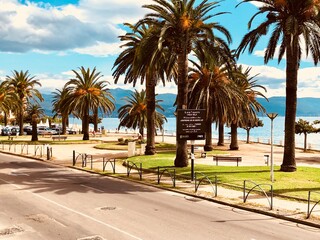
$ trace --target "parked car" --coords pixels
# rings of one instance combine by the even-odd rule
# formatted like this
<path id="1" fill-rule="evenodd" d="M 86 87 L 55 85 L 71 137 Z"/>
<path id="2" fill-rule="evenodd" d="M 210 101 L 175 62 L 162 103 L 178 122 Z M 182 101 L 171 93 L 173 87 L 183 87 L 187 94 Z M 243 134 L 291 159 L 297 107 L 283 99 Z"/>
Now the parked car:
<path id="1" fill-rule="evenodd" d="M 24 134 L 28 135 L 32 135 L 32 126 L 25 126 L 23 129 Z"/>
<path id="2" fill-rule="evenodd" d="M 5 128 L 4 126 L 1 130 L 1 135 L 4 136 L 8 136 L 12 135 L 11 132 L 11 127 L 7 126 Z"/>
<path id="3" fill-rule="evenodd" d="M 57 132 L 55 133 L 57 134 L 62 134 L 62 129 L 58 127 L 54 128 L 51 129 Z"/>
<path id="4" fill-rule="evenodd" d="M 77 131 L 76 130 L 71 128 L 67 128 L 66 130 L 68 134 L 77 134 Z"/>
<path id="5" fill-rule="evenodd" d="M 18 126 L 13 126 L 11 129 L 11 135 L 19 135 L 20 129 Z"/>
<path id="6" fill-rule="evenodd" d="M 57 133 L 58 132 L 54 130 L 49 128 L 50 127 L 45 127 L 42 126 L 38 127 L 38 135 L 56 135 Z"/>

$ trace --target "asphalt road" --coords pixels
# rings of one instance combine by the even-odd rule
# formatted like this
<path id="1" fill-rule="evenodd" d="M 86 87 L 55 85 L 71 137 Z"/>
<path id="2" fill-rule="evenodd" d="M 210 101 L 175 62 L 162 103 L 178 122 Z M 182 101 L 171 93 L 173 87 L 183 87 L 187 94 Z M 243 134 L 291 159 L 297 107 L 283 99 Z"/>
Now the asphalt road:
<path id="1" fill-rule="evenodd" d="M 320 229 L 297 224 L 221 205 L 180 194 L 122 180 L 92 174 L 28 159 L 0 154 L 0 239 L 46 240 L 69 239 L 97 240 L 104 239 L 110 240 L 133 239 L 167 240 L 208 239 L 222 240 L 226 239 L 245 240 L 267 240 L 274 239 L 292 240 L 296 239 L 313 240 L 320 239 Z"/>

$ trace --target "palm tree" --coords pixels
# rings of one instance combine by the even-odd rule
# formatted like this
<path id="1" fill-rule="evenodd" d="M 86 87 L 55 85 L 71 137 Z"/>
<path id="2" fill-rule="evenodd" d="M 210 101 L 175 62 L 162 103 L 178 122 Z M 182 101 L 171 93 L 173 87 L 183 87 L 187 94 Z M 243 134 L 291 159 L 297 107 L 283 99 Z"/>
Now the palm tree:
<path id="1" fill-rule="evenodd" d="M 267 90 L 261 85 L 257 84 L 256 76 L 258 75 L 250 76 L 251 68 L 243 69 L 242 65 L 238 66 L 235 66 L 234 72 L 232 76 L 233 82 L 241 95 L 241 99 L 234 100 L 234 105 L 237 112 L 236 117 L 229 120 L 230 125 L 231 129 L 231 137 L 230 150 L 237 150 L 239 149 L 237 137 L 237 127 L 243 127 L 247 126 L 252 122 L 258 122 L 257 113 L 261 112 L 265 113 L 265 109 L 256 99 L 258 96 L 266 98 L 258 89 Z"/>
<path id="2" fill-rule="evenodd" d="M 234 114 L 233 98 L 237 97 L 237 90 L 233 88 L 233 85 L 228 76 L 229 72 L 228 64 L 226 62 L 232 63 L 231 55 L 228 50 L 213 46 L 209 49 L 201 45 L 197 44 L 197 47 L 194 51 L 197 58 L 200 63 L 190 60 L 194 66 L 190 68 L 189 77 L 190 81 L 189 104 L 189 108 L 202 108 L 207 110 L 206 115 L 206 140 L 204 148 L 205 151 L 210 151 L 213 149 L 212 142 L 212 121 L 221 122 L 221 119 Z"/>
<path id="3" fill-rule="evenodd" d="M 147 142 L 145 154 L 149 155 L 153 155 L 156 153 L 155 146 L 155 100 L 155 87 L 160 80 L 165 84 L 165 79 L 169 81 L 171 77 L 169 73 L 165 70 L 173 68 L 169 65 L 175 62 L 172 61 L 173 58 L 171 53 L 169 54 L 163 48 L 160 52 L 157 44 L 159 40 L 160 29 L 153 25 L 142 24 L 134 26 L 130 24 L 124 24 L 132 30 L 119 38 L 122 41 L 126 43 L 121 46 L 126 49 L 119 55 L 114 64 L 113 68 L 115 68 L 113 75 L 115 78 L 115 83 L 117 83 L 121 75 L 125 74 L 124 83 L 133 83 L 134 87 L 139 79 L 141 80 L 141 84 L 145 81 L 146 90 L 147 112 Z M 166 79 L 164 74 L 166 72 L 167 76 Z"/>
<path id="4" fill-rule="evenodd" d="M 128 103 L 119 108 L 118 113 L 119 113 L 118 117 L 120 121 L 118 128 L 125 127 L 139 130 L 139 134 L 144 138 L 144 129 L 147 124 L 147 110 L 146 93 L 145 89 L 140 92 L 136 91 L 130 95 L 132 96 L 123 99 Z M 155 115 L 155 127 L 161 130 L 163 125 L 166 120 L 165 116 L 156 110 Z M 159 104 L 160 100 L 156 100 L 156 109 L 164 110 Z"/>
<path id="5" fill-rule="evenodd" d="M 312 123 L 311 123 L 308 121 L 301 119 L 299 119 L 298 122 L 295 123 L 295 133 L 298 134 L 304 134 L 304 152 L 308 151 L 307 150 L 307 135 L 311 133 L 316 133 L 320 132 L 320 128 L 315 127 L 314 125 L 319 124 L 319 122 L 320 121 L 316 120 Z"/>
<path id="6" fill-rule="evenodd" d="M 18 118 L 19 128 L 22 130 L 23 128 L 23 117 L 26 109 L 30 100 L 33 99 L 37 104 L 37 100 L 43 101 L 43 98 L 40 92 L 36 89 L 35 90 L 35 86 L 37 86 L 41 87 L 39 80 L 35 79 L 35 76 L 31 77 L 28 71 L 23 72 L 23 71 L 17 72 L 19 71 L 14 70 L 12 76 L 7 76 L 6 79 L 6 84 L 8 84 L 8 89 L 10 92 L 14 92 L 17 96 L 17 103 L 19 107 L 16 109 L 16 113 Z M 20 135 L 23 135 L 23 131 L 21 131 L 20 130 Z"/>
<path id="7" fill-rule="evenodd" d="M 222 39 L 213 34 L 213 28 L 220 32 L 226 37 L 228 41 L 232 41 L 228 31 L 217 23 L 208 23 L 208 20 L 212 17 L 223 13 L 218 13 L 214 15 L 206 15 L 212 10 L 218 6 L 218 2 L 208 2 L 208 0 L 204 0 L 197 6 L 195 6 L 195 0 L 183 0 L 179 1 L 175 0 L 154 0 L 155 4 L 144 5 L 143 7 L 152 10 L 153 12 L 146 15 L 142 21 L 159 26 L 161 29 L 158 45 L 160 49 L 165 46 L 169 48 L 177 57 L 178 79 L 177 109 L 186 109 L 188 104 L 187 100 L 188 86 L 188 55 L 193 48 L 193 44 L 204 39 L 208 39 L 214 43 L 218 43 L 226 45 Z M 177 139 L 176 158 L 174 163 L 176 167 L 184 167 L 188 165 L 187 141 L 183 140 Z"/>
<path id="8" fill-rule="evenodd" d="M 281 171 L 289 172 L 296 171 L 295 148 L 295 127 L 297 96 L 297 87 L 299 63 L 301 59 L 302 43 L 304 38 L 306 54 L 311 53 L 314 63 L 317 64 L 320 57 L 320 5 L 319 1 L 283 0 L 272 1 L 268 0 L 244 0 L 240 3 L 251 2 L 258 2 L 262 4 L 258 11 L 250 20 L 248 26 L 250 28 L 254 19 L 259 15 L 266 14 L 266 20 L 245 35 L 238 48 L 238 54 L 242 53 L 248 46 L 250 54 L 253 51 L 261 36 L 265 36 L 270 29 L 272 31 L 270 37 L 264 57 L 265 64 L 274 57 L 277 49 L 277 45 L 280 44 L 278 58 L 279 63 L 285 54 L 286 58 L 286 102 L 285 125 L 285 137 L 283 161 L 281 167 Z"/>
<path id="9" fill-rule="evenodd" d="M 37 122 L 38 124 L 39 119 L 45 115 L 44 109 L 38 104 L 29 104 L 27 110 L 28 115 L 32 116 L 31 117 L 32 132 L 32 136 L 31 141 L 38 141 Z"/>
<path id="10" fill-rule="evenodd" d="M 53 98 L 52 103 L 53 107 L 52 112 L 53 112 L 57 113 L 53 116 L 56 117 L 61 115 L 62 129 L 62 134 L 66 134 L 66 131 L 69 114 L 71 113 L 73 109 L 66 107 L 66 105 L 64 103 L 66 97 L 68 93 L 67 89 L 64 87 L 62 90 L 56 89 L 56 92 L 53 92 Z"/>
<path id="11" fill-rule="evenodd" d="M 11 111 L 17 108 L 17 96 L 13 91 L 9 91 L 8 86 L 8 82 L 2 81 L 0 84 L 0 112 L 1 110 L 4 114 L 4 123 L 5 127 L 7 124 L 7 117 Z"/>
<path id="12" fill-rule="evenodd" d="M 108 113 L 113 111 L 114 107 L 113 98 L 109 91 L 107 87 L 108 82 L 99 80 L 102 76 L 100 72 L 96 72 L 96 67 L 91 72 L 90 68 L 86 69 L 84 67 L 80 67 L 79 72 L 72 70 L 76 77 L 67 82 L 65 86 L 67 93 L 61 106 L 60 106 L 62 110 L 67 109 L 72 109 L 80 116 L 82 120 L 83 132 L 83 140 L 89 140 L 89 116 L 90 112 L 97 108 L 104 113 Z"/>
<path id="13" fill-rule="evenodd" d="M 250 130 L 256 127 L 262 127 L 264 126 L 263 121 L 258 118 L 257 119 L 256 121 L 249 121 L 248 120 L 247 125 L 243 126 L 242 128 L 246 130 L 247 134 L 247 136 L 246 143 L 250 144 Z"/>

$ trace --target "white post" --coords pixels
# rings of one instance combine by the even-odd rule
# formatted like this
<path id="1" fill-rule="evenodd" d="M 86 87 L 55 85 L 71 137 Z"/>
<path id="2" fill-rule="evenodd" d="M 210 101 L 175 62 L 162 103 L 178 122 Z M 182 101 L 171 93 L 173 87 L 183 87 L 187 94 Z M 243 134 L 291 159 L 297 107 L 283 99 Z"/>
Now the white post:
<path id="1" fill-rule="evenodd" d="M 273 121 L 277 116 L 279 114 L 275 113 L 270 113 L 266 115 L 270 118 L 271 122 L 271 154 L 270 158 L 271 166 L 270 175 L 272 176 L 270 176 L 272 184 L 274 181 L 274 170 L 273 153 Z"/>
<path id="2" fill-rule="evenodd" d="M 273 154 L 273 119 L 271 119 L 271 182 L 274 182 L 274 169 Z"/>

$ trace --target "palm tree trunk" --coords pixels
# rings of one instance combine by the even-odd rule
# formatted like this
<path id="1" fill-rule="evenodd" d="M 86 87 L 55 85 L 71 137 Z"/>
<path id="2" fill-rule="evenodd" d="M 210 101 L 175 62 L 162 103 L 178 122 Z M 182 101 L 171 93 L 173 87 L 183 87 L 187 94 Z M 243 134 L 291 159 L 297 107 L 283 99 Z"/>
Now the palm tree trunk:
<path id="1" fill-rule="evenodd" d="M 250 143 L 250 128 L 247 128 L 246 130 L 247 134 L 247 138 L 246 143 Z"/>
<path id="2" fill-rule="evenodd" d="M 83 119 L 83 140 L 89 140 L 89 105 L 90 104 L 86 103 L 87 106 L 86 107 L 87 110 L 86 111 L 84 114 Z"/>
<path id="3" fill-rule="evenodd" d="M 206 138 L 205 142 L 204 151 L 211 151 L 213 150 L 212 141 L 212 110 L 209 106 L 207 110 L 208 112 L 205 125 L 206 129 Z"/>
<path id="4" fill-rule="evenodd" d="M 4 112 L 4 126 L 7 126 L 8 122 L 8 117 L 6 112 Z"/>
<path id="5" fill-rule="evenodd" d="M 94 131 L 97 132 L 98 132 L 98 108 L 94 108 L 93 116 L 94 126 Z"/>
<path id="6" fill-rule="evenodd" d="M 295 121 L 296 117 L 297 97 L 297 84 L 299 64 L 298 61 L 298 36 L 294 36 L 292 42 L 290 37 L 287 36 L 286 44 L 288 47 L 286 51 L 286 59 L 287 63 L 286 68 L 286 102 L 285 123 L 284 152 L 282 165 L 280 170 L 286 172 L 292 172 L 296 171 L 295 150 Z"/>
<path id="7" fill-rule="evenodd" d="M 304 152 L 308 151 L 307 150 L 307 133 L 304 133 Z"/>
<path id="8" fill-rule="evenodd" d="M 231 137 L 230 150 L 237 150 L 239 149 L 237 135 L 237 123 L 232 123 L 231 126 Z"/>
<path id="9" fill-rule="evenodd" d="M 32 134 L 31 141 L 38 141 L 37 125 L 37 120 L 38 120 L 36 115 L 34 115 L 36 114 L 32 115 L 32 121 L 31 119 L 32 123 Z"/>
<path id="10" fill-rule="evenodd" d="M 186 109 L 187 107 L 187 99 L 188 83 L 187 78 L 188 64 L 187 53 L 186 48 L 187 50 L 187 45 L 186 42 L 182 48 L 183 49 L 178 55 L 177 63 L 178 65 L 178 86 L 177 105 L 177 109 Z M 176 157 L 174 163 L 175 167 L 184 167 L 188 166 L 187 140 L 182 140 L 177 138 L 176 141 Z"/>
<path id="11" fill-rule="evenodd" d="M 66 130 L 68 117 L 68 114 L 64 115 L 62 115 L 62 134 L 66 134 Z"/>
<path id="12" fill-rule="evenodd" d="M 19 135 L 22 136 L 23 134 L 23 115 L 24 111 L 23 110 L 23 106 L 21 106 L 19 112 L 19 129 L 20 127 Z"/>
<path id="13" fill-rule="evenodd" d="M 224 146 L 224 124 L 219 122 L 218 129 L 218 136 L 219 134 L 218 139 L 218 146 Z"/>
<path id="14" fill-rule="evenodd" d="M 155 146 L 155 80 L 152 76 L 151 78 L 147 78 L 146 94 L 147 108 L 147 143 L 145 151 L 145 155 L 153 155 L 156 153 Z"/>

